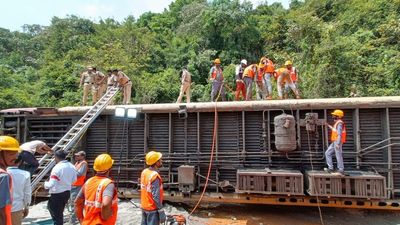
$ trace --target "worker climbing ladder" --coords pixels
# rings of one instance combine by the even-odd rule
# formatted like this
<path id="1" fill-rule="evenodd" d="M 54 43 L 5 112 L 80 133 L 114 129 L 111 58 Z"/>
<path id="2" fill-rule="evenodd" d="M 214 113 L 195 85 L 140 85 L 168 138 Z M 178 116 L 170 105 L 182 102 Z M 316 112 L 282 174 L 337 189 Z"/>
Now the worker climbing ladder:
<path id="1" fill-rule="evenodd" d="M 64 150 L 69 154 L 73 146 L 77 143 L 80 138 L 89 127 L 101 113 L 105 109 L 107 105 L 114 96 L 120 91 L 120 87 L 113 87 L 107 91 L 96 104 L 92 106 L 80 120 L 52 147 L 52 151 Z M 39 182 L 47 175 L 56 164 L 54 156 L 55 155 L 47 154 L 40 159 L 39 164 L 39 171 L 34 176 L 31 185 L 33 191 L 38 187 Z"/>

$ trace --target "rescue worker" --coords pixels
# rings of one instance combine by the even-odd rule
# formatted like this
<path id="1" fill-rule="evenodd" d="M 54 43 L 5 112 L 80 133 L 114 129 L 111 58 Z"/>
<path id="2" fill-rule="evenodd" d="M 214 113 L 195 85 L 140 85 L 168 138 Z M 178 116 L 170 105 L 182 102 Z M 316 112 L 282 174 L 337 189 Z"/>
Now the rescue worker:
<path id="1" fill-rule="evenodd" d="M 263 78 L 263 77 L 266 72 L 267 65 L 267 61 L 264 57 L 260 60 L 260 64 L 259 62 L 256 78 L 256 92 L 257 100 L 259 100 L 266 99 L 267 95 L 267 90 L 265 86 L 265 82 Z"/>
<path id="2" fill-rule="evenodd" d="M 246 99 L 246 88 L 245 84 L 243 80 L 243 74 L 244 70 L 247 66 L 247 61 L 246 59 L 242 59 L 239 66 L 238 64 L 236 67 L 235 74 L 236 84 L 235 101 L 239 101 L 240 99 L 240 93 L 241 93 L 244 100 Z"/>
<path id="3" fill-rule="evenodd" d="M 265 66 L 263 70 L 263 74 L 262 76 L 264 84 L 266 87 L 266 92 L 267 97 L 266 98 L 267 100 L 271 100 L 272 98 L 272 82 L 271 80 L 275 73 L 275 67 L 273 62 L 269 59 L 265 57 L 262 57 L 260 61 L 260 64 L 266 65 Z"/>
<path id="4" fill-rule="evenodd" d="M 15 164 L 15 160 L 17 159 L 20 149 L 19 142 L 15 138 L 7 136 L 0 136 L 0 197 L 0 221 L 2 225 L 12 225 L 12 212 L 11 214 L 12 206 L 12 193 L 13 195 L 12 179 L 11 175 L 6 171 L 6 168 Z"/>
<path id="5" fill-rule="evenodd" d="M 78 223 L 77 218 L 75 212 L 74 206 L 75 204 L 74 202 L 83 185 L 85 182 L 88 170 L 88 164 L 85 159 L 86 159 L 86 153 L 83 151 L 79 151 L 74 155 L 75 161 L 75 165 L 74 165 L 77 172 L 77 179 L 72 185 L 70 203 L 71 207 L 71 211 L 70 223 L 74 225 L 77 221 Z"/>
<path id="6" fill-rule="evenodd" d="M 50 197 L 48 203 L 48 209 L 52 218 L 54 225 L 62 225 L 64 216 L 63 215 L 64 210 L 67 203 L 70 197 L 70 193 L 72 185 L 77 179 L 77 174 L 75 168 L 71 163 L 66 160 L 67 153 L 63 150 L 59 150 L 55 152 L 55 160 L 57 164 L 54 167 L 51 172 L 49 180 L 44 183 L 45 189 L 49 189 Z"/>
<path id="7" fill-rule="evenodd" d="M 141 225 L 155 225 L 164 224 L 166 217 L 165 213 L 163 209 L 163 182 L 158 170 L 162 165 L 162 153 L 154 151 L 149 151 L 146 155 L 145 159 L 146 163 L 149 167 L 142 171 L 140 180 L 141 184 L 141 200 L 142 216 L 142 220 Z"/>
<path id="8" fill-rule="evenodd" d="M 115 80 L 118 85 L 118 86 L 122 87 L 123 95 L 123 103 L 121 104 L 130 104 L 131 96 L 132 83 L 130 79 L 126 74 L 121 71 L 117 70 L 119 69 L 114 69 L 113 72 L 112 72 L 115 77 Z"/>
<path id="9" fill-rule="evenodd" d="M 96 172 L 96 175 L 85 182 L 75 201 L 75 208 L 77 217 L 82 225 L 90 225 L 95 224 L 108 225 L 112 225 L 116 224 L 118 209 L 118 196 L 116 186 L 113 180 L 109 176 L 114 161 L 109 154 L 102 154 L 97 156 L 94 162 L 93 168 Z"/>
<path id="10" fill-rule="evenodd" d="M 246 88 L 246 101 L 248 101 L 252 100 L 252 87 L 253 81 L 258 75 L 258 68 L 257 64 L 252 64 L 248 66 L 247 66 L 244 71 L 243 74 L 243 78 Z"/>
<path id="11" fill-rule="evenodd" d="M 334 122 L 334 123 L 333 127 L 327 123 L 326 124 L 331 130 L 331 143 L 325 153 L 327 165 L 329 167 L 324 169 L 331 174 L 334 170 L 332 158 L 333 154 L 335 154 L 337 162 L 337 166 L 338 170 L 337 170 L 336 174 L 340 175 L 344 175 L 344 168 L 343 157 L 342 146 L 346 141 L 347 132 L 346 129 L 345 124 L 342 119 L 344 117 L 344 113 L 342 110 L 336 109 L 331 114 L 333 118 Z"/>
<path id="12" fill-rule="evenodd" d="M 31 186 L 31 177 L 30 173 L 24 170 L 17 168 L 21 162 L 21 155 L 19 155 L 14 164 L 7 168 L 7 172 L 11 175 L 13 184 L 12 194 L 12 211 L 11 209 L 12 215 L 12 225 L 21 225 L 23 220 L 29 213 L 29 206 L 31 202 L 31 197 L 32 193 Z"/>
<path id="13" fill-rule="evenodd" d="M 279 99 L 283 99 L 283 89 L 285 84 L 286 84 L 291 88 L 294 93 L 296 97 L 296 99 L 300 99 L 300 97 L 299 93 L 297 89 L 293 83 L 291 79 L 289 70 L 285 68 L 281 68 L 276 71 L 277 81 L 277 86 Z"/>
<path id="14" fill-rule="evenodd" d="M 189 103 L 190 103 L 191 93 L 191 75 L 186 68 L 183 68 L 181 74 L 182 74 L 181 81 L 180 93 L 176 103 L 181 103 L 183 95 L 185 94 L 186 96 L 186 102 Z"/>
<path id="15" fill-rule="evenodd" d="M 102 72 L 98 71 L 96 67 L 93 67 L 93 70 L 95 74 L 95 80 L 94 84 L 96 91 L 96 102 L 103 96 L 107 88 L 107 79 L 105 75 Z"/>
<path id="16" fill-rule="evenodd" d="M 288 59 L 285 63 L 285 66 L 287 70 L 288 70 L 293 83 L 297 90 L 299 91 L 298 82 L 298 73 L 296 68 L 294 67 L 293 66 L 291 61 L 289 60 Z M 290 87 L 288 83 L 285 83 L 285 99 L 289 98 L 288 97 L 288 94 Z"/>
<path id="17" fill-rule="evenodd" d="M 82 101 L 82 105 L 85 106 L 87 102 L 87 98 L 89 94 L 90 90 L 92 94 L 92 104 L 95 104 L 97 96 L 95 87 L 93 86 L 95 81 L 95 74 L 93 68 L 91 66 L 87 68 L 87 71 L 83 72 L 81 75 L 80 83 L 79 88 L 83 87 L 83 94 Z"/>
<path id="18" fill-rule="evenodd" d="M 219 95 L 221 96 L 222 101 L 226 101 L 226 96 L 224 84 L 224 77 L 222 72 L 221 63 L 220 59 L 218 58 L 214 60 L 214 65 L 215 66 L 211 67 L 209 74 L 210 78 L 208 78 L 212 81 L 211 100 L 212 102 L 216 101 Z"/>
<path id="19" fill-rule="evenodd" d="M 27 142 L 21 145 L 20 147 L 22 151 L 20 154 L 21 160 L 20 166 L 19 167 L 20 169 L 28 171 L 32 176 L 39 166 L 39 162 L 37 160 L 35 156 L 35 153 L 42 154 L 52 154 L 53 150 L 44 142 L 39 140 L 35 140 L 33 141 Z"/>

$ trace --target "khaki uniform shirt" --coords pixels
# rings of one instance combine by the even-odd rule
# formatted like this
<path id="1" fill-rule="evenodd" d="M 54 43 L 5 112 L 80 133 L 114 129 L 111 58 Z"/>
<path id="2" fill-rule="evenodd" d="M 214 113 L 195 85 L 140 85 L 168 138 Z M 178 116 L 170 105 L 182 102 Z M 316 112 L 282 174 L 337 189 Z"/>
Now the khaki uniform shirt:
<path id="1" fill-rule="evenodd" d="M 116 80 L 120 86 L 125 86 L 129 81 L 130 83 L 130 81 L 129 77 L 125 74 L 123 72 L 119 71 L 116 77 Z"/>
<path id="2" fill-rule="evenodd" d="M 182 84 L 185 83 L 191 83 L 191 74 L 185 69 L 183 69 L 182 74 L 182 81 L 181 79 Z"/>
<path id="3" fill-rule="evenodd" d="M 81 76 L 83 76 L 83 82 L 86 83 L 94 83 L 95 81 L 95 73 L 90 72 L 86 71 L 87 72 L 83 72 Z"/>

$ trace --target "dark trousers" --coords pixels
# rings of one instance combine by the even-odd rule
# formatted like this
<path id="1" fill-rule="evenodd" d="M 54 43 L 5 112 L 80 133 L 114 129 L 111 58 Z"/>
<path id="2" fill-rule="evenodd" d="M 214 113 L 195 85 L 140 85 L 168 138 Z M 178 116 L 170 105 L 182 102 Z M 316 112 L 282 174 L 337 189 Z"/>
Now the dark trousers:
<path id="1" fill-rule="evenodd" d="M 52 218 L 54 225 L 62 225 L 63 223 L 63 215 L 64 209 L 70 197 L 70 191 L 66 191 L 64 192 L 55 194 L 51 194 L 48 203 L 48 209 Z"/>
<path id="2" fill-rule="evenodd" d="M 26 151 L 22 151 L 20 154 L 22 161 L 21 165 L 18 167 L 21 169 L 30 172 L 31 176 L 32 176 L 39 166 L 39 164 L 34 155 L 34 154 L 31 153 Z"/>
<path id="3" fill-rule="evenodd" d="M 142 209 L 142 218 L 141 225 L 160 225 L 159 214 L 157 210 L 153 211 L 149 211 L 145 210 Z"/>

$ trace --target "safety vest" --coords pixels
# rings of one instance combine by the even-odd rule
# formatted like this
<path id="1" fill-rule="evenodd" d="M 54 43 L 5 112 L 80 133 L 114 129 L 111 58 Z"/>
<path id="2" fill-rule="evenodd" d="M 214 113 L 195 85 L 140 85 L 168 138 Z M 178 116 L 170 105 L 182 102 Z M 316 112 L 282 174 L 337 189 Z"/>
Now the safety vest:
<path id="1" fill-rule="evenodd" d="M 249 66 L 245 68 L 245 69 L 243 73 L 243 77 L 249 77 L 253 79 L 257 72 L 257 65 L 255 64 L 253 64 Z"/>
<path id="2" fill-rule="evenodd" d="M 9 179 L 10 193 L 10 199 L 11 199 L 10 203 L 5 206 L 5 214 L 7 218 L 7 221 L 4 222 L 6 222 L 5 225 L 12 225 L 11 215 L 12 205 L 12 198 L 13 194 L 12 185 L 12 179 L 11 175 L 4 170 L 0 168 L 0 174 L 3 173 L 7 174 Z"/>
<path id="3" fill-rule="evenodd" d="M 337 127 L 339 124 L 340 123 L 342 124 L 341 141 L 341 143 L 345 143 L 346 141 L 347 132 L 346 129 L 345 125 L 343 121 L 339 119 L 334 125 L 332 129 L 331 136 L 331 142 L 333 142 L 337 140 L 338 138 Z"/>
<path id="4" fill-rule="evenodd" d="M 269 59 L 267 59 L 268 64 L 267 65 L 265 69 L 265 72 L 268 73 L 272 73 L 276 70 L 275 69 L 273 62 Z"/>
<path id="5" fill-rule="evenodd" d="M 293 82 L 297 82 L 297 71 L 295 67 L 292 67 L 289 71 L 291 78 Z"/>
<path id="6" fill-rule="evenodd" d="M 156 210 L 158 209 L 155 201 L 154 200 L 152 193 L 151 185 L 154 180 L 158 178 L 160 181 L 160 187 L 159 185 L 160 191 L 160 196 L 161 204 L 163 201 L 163 184 L 162 179 L 158 172 L 147 168 L 142 171 L 141 176 L 141 208 L 145 210 L 151 211 Z"/>
<path id="7" fill-rule="evenodd" d="M 222 69 L 220 68 L 218 68 L 214 66 L 213 68 L 212 66 L 212 69 L 211 78 L 219 81 L 223 81 L 224 79 L 224 77 L 222 73 Z"/>
<path id="8" fill-rule="evenodd" d="M 105 189 L 110 183 L 114 183 L 114 181 L 107 177 L 98 176 L 94 176 L 88 180 L 83 187 L 83 192 L 85 197 L 84 208 L 84 216 L 83 220 L 82 225 L 95 225 L 99 224 L 104 225 L 112 225 L 116 224 L 118 208 L 118 200 L 117 191 L 118 190 L 114 189 L 114 194 L 112 202 L 112 213 L 111 217 L 106 220 L 102 220 L 101 214 L 103 197 L 103 193 Z"/>
<path id="9" fill-rule="evenodd" d="M 84 173 L 84 175 L 77 177 L 77 180 L 71 185 L 74 186 L 82 186 L 85 182 L 87 172 L 88 168 L 88 165 L 86 161 L 84 160 L 80 162 L 76 162 L 75 164 L 75 168 L 77 171 L 81 168 L 83 164 L 86 164 L 86 169 Z"/>

